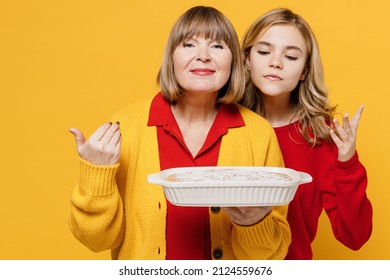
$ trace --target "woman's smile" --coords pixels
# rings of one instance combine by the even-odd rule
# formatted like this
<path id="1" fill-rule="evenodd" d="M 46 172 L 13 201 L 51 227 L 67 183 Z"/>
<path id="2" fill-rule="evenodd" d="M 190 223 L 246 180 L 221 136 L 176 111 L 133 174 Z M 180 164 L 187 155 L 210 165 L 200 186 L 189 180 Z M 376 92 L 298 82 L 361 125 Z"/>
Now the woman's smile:
<path id="1" fill-rule="evenodd" d="M 196 75 L 203 76 L 207 76 L 212 75 L 217 71 L 207 68 L 196 68 L 191 70 L 190 71 L 190 72 Z"/>

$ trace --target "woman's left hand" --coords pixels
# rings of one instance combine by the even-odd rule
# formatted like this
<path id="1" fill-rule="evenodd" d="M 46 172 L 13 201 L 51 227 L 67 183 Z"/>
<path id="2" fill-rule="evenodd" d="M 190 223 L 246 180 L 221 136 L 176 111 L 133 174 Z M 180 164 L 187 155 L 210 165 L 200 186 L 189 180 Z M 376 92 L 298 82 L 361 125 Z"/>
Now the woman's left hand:
<path id="1" fill-rule="evenodd" d="M 261 206 L 258 206 L 254 207 L 224 207 L 222 208 L 230 217 L 233 222 L 239 225 L 246 226 L 253 225 L 257 223 L 263 219 L 272 209 L 272 207 L 271 206 L 267 206 L 259 207 Z"/>
<path id="2" fill-rule="evenodd" d="M 347 113 L 343 117 L 343 126 L 340 125 L 337 119 L 332 120 L 337 131 L 337 135 L 333 129 L 329 132 L 332 138 L 338 148 L 338 160 L 342 161 L 346 161 L 350 159 L 354 154 L 356 150 L 356 144 L 357 130 L 364 107 L 365 106 L 360 106 L 353 118 L 350 121 Z"/>

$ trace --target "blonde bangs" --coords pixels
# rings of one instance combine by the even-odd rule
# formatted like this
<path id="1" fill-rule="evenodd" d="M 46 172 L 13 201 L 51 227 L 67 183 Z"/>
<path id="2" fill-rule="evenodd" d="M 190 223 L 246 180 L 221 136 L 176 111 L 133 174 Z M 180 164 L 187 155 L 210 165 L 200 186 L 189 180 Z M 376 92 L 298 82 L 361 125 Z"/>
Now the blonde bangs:
<path id="1" fill-rule="evenodd" d="M 198 14 L 191 18 L 184 18 L 180 28 L 176 29 L 176 32 L 173 33 L 172 42 L 172 46 L 175 48 L 186 39 L 195 37 L 196 36 L 214 40 L 218 42 L 224 41 L 230 48 L 232 46 L 231 37 L 231 31 L 226 26 L 226 22 L 221 22 L 221 19 L 216 17 L 212 17 L 202 14 Z"/>

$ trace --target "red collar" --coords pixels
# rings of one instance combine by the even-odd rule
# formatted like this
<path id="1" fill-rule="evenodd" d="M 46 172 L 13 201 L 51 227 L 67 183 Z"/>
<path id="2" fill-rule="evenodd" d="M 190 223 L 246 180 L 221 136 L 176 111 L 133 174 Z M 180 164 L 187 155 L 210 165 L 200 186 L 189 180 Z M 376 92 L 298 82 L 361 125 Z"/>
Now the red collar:
<path id="1" fill-rule="evenodd" d="M 160 92 L 153 98 L 150 109 L 149 113 L 148 126 L 162 126 L 169 130 L 173 123 L 176 123 L 170 107 L 170 103 L 163 96 Z M 237 107 L 233 104 L 221 104 L 219 109 L 215 123 L 218 123 L 219 133 L 223 132 L 224 133 L 230 128 L 240 127 L 245 125 L 244 121 Z"/>

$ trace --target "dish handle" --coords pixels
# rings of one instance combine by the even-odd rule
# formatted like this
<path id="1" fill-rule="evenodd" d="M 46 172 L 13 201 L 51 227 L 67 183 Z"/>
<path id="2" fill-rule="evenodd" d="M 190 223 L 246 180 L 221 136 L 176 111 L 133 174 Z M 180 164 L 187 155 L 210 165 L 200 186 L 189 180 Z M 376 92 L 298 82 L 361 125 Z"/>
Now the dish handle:
<path id="1" fill-rule="evenodd" d="M 162 182 L 160 177 L 159 174 L 160 173 L 155 173 L 148 175 L 147 180 L 150 184 L 154 184 L 161 185 Z"/>
<path id="2" fill-rule="evenodd" d="M 312 182 L 312 176 L 307 173 L 303 172 L 299 172 L 301 176 L 301 183 L 308 183 Z"/>

